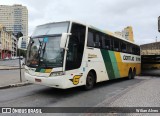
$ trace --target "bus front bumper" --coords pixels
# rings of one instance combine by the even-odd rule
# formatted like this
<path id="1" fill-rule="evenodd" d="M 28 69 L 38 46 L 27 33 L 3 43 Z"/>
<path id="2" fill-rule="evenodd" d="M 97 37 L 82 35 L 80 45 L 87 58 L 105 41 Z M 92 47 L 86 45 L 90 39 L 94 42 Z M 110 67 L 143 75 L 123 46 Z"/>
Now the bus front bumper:
<path id="1" fill-rule="evenodd" d="M 71 80 L 69 80 L 69 76 L 65 75 L 66 76 L 62 75 L 64 76 L 49 77 L 41 77 L 33 76 L 27 73 L 25 73 L 25 76 L 26 80 L 27 80 L 32 83 L 37 84 L 43 85 L 56 88 L 65 89 L 69 88 L 74 87 L 74 86 Z"/>

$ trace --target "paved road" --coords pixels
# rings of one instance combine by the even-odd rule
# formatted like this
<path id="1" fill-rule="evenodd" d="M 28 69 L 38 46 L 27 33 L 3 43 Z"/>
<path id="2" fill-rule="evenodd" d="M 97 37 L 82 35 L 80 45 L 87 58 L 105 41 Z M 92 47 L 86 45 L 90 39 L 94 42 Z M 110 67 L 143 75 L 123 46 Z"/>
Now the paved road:
<path id="1" fill-rule="evenodd" d="M 48 87 L 39 85 L 31 85 L 20 87 L 8 89 L 0 90 L 0 107 L 87 107 L 96 106 L 104 101 L 113 97 L 114 96 L 118 96 L 125 90 L 129 88 L 134 88 L 136 85 L 146 81 L 149 78 L 143 78 L 137 77 L 136 79 L 132 80 L 121 79 L 112 81 L 110 81 L 98 84 L 93 90 L 87 91 L 83 91 L 82 88 L 74 88 L 65 90 L 61 90 Z M 115 100 L 109 100 L 109 102 L 113 102 Z"/>

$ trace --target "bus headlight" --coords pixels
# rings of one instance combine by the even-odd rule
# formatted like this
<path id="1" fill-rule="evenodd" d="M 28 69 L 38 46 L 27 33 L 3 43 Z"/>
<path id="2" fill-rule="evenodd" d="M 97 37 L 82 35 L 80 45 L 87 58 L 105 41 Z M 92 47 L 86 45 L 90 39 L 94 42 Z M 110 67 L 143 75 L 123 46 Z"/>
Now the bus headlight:
<path id="1" fill-rule="evenodd" d="M 60 76 L 65 74 L 65 72 L 51 72 L 50 77 L 56 76 Z"/>

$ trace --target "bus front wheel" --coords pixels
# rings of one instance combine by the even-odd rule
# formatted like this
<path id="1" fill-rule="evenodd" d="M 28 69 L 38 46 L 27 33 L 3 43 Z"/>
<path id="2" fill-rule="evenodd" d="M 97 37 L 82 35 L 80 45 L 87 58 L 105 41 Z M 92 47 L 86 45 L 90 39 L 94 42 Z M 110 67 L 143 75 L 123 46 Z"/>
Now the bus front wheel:
<path id="1" fill-rule="evenodd" d="M 90 72 L 87 76 L 86 81 L 85 90 L 89 90 L 93 88 L 95 83 L 95 79 L 94 75 Z"/>

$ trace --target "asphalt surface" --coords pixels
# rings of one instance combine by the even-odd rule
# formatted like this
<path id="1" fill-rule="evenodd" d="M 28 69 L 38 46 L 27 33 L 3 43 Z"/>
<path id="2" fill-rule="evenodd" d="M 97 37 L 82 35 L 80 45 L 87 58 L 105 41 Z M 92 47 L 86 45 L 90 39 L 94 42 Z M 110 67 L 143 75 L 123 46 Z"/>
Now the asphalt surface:
<path id="1" fill-rule="evenodd" d="M 151 106 L 156 107 L 160 107 L 160 98 L 159 100 L 160 92 L 160 88 L 159 84 L 160 82 L 160 78 L 156 77 L 146 76 L 139 76 L 132 80 L 123 79 L 119 79 L 111 81 L 104 82 L 97 84 L 95 88 L 92 90 L 88 91 L 84 91 L 81 87 L 64 90 L 57 89 L 40 85 L 36 85 L 34 84 L 20 87 L 5 89 L 1 89 L 0 92 L 0 107 L 123 107 L 135 107 L 140 106 L 147 107 Z M 19 70 L 0 70 L 0 86 L 8 84 L 20 82 L 19 74 Z M 12 66 L 10 65 L 14 66 L 18 63 L 15 59 L 15 62 L 8 61 L 6 62 L 10 62 L 4 65 Z M 65 116 L 71 116 L 80 115 L 82 114 L 72 114 L 68 113 L 70 114 L 61 114 Z M 127 114 L 100 114 L 103 115 L 123 115 L 129 115 Z M 23 73 L 24 70 L 22 70 L 22 80 L 25 81 L 25 79 Z M 21 114 L 9 114 L 12 116 L 21 116 Z M 83 114 L 86 116 L 91 115 L 100 115 L 98 114 Z M 44 114 L 47 115 L 53 115 L 51 114 Z M 60 114 L 53 114 L 56 115 L 62 115 Z M 143 114 L 144 116 L 149 114 Z M 157 72 L 159 73 L 159 69 Z M 157 114 L 154 115 L 158 116 Z M 5 61 L 0 61 L 3 62 Z M 140 114 L 135 114 L 138 115 Z"/>
<path id="2" fill-rule="evenodd" d="M 31 85 L 14 88 L 0 90 L 0 107 L 86 107 L 103 106 L 105 102 L 105 107 L 111 106 L 109 105 L 113 103 L 117 100 L 117 99 L 123 95 L 127 94 L 128 91 L 130 91 L 141 84 L 147 82 L 145 81 L 153 80 L 148 77 L 136 77 L 136 79 L 130 80 L 125 79 L 121 79 L 110 81 L 105 82 L 97 84 L 95 88 L 92 90 L 88 91 L 84 91 L 81 87 L 64 90 L 57 89 L 39 85 Z M 74 116 L 76 114 L 62 114 L 64 115 L 68 115 L 68 116 L 72 115 Z M 15 116 L 17 115 L 16 113 Z M 50 115 L 52 114 L 47 114 Z M 58 115 L 60 114 L 55 114 Z"/>
<path id="3" fill-rule="evenodd" d="M 0 107 L 13 107 L 11 106 L 20 107 L 26 107 L 24 106 L 31 107 L 41 107 L 45 106 L 54 107 L 81 107 L 79 106 L 87 107 L 94 106 L 101 102 L 105 99 L 114 95 L 118 94 L 125 89 L 138 83 L 145 80 L 146 79 L 136 79 L 132 80 L 120 79 L 119 80 L 111 81 L 98 84 L 93 90 L 87 91 L 83 91 L 83 89 L 81 87 L 64 90 L 52 88 L 44 86 L 38 85 L 30 85 L 22 87 L 0 90 L 0 95 L 1 93 L 0 100 Z"/>

